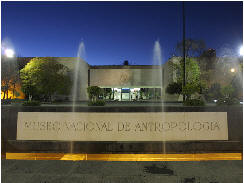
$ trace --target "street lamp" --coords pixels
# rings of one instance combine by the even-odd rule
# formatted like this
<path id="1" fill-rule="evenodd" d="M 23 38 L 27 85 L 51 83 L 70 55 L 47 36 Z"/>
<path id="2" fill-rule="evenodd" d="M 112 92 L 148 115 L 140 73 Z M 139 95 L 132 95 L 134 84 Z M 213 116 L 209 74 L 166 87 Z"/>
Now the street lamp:
<path id="1" fill-rule="evenodd" d="M 240 55 L 243 55 L 244 50 L 243 49 L 243 45 L 240 49 Z"/>
<path id="2" fill-rule="evenodd" d="M 14 51 L 11 49 L 6 49 L 5 52 L 6 57 L 11 58 L 15 57 L 14 56 Z"/>

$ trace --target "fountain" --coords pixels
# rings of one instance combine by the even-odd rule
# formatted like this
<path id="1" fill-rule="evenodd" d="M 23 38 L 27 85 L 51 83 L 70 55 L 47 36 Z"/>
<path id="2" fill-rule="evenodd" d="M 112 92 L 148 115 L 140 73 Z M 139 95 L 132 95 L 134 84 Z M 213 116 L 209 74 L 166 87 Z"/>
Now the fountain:
<path id="1" fill-rule="evenodd" d="M 162 97 L 163 91 L 162 93 L 163 87 L 163 83 L 162 66 L 162 56 L 161 47 L 158 39 L 154 44 L 153 55 L 153 65 L 159 67 L 158 71 L 152 73 L 152 83 L 153 85 L 161 88 L 161 101 L 162 101 Z M 166 152 L 166 144 L 165 140 L 163 140 L 163 148 L 162 150 L 164 155 Z M 163 113 L 164 111 L 164 107 L 162 102 L 162 111 Z M 164 115 L 162 120 L 165 121 L 165 118 Z M 165 139 L 164 135 L 163 133 L 162 139 Z M 154 96 L 155 94 L 155 89 L 154 91 Z M 158 81 L 158 83 L 155 82 Z"/>
<path id="2" fill-rule="evenodd" d="M 10 143 L 9 147 L 14 151 L 23 147 L 27 147 L 26 152 L 31 151 L 49 152 L 90 153 L 132 153 L 159 153 L 161 157 L 167 157 L 167 152 L 182 152 L 187 150 L 187 152 L 204 151 L 200 145 L 196 148 L 191 144 L 190 140 L 198 141 L 223 140 L 233 140 L 241 138 L 242 131 L 235 132 L 233 127 L 229 129 L 230 135 L 228 137 L 227 112 L 221 112 L 216 115 L 213 111 L 212 107 L 198 108 L 192 108 L 172 106 L 166 108 L 161 101 L 154 101 L 152 107 L 148 101 L 141 101 L 142 106 L 118 105 L 98 107 L 82 106 L 78 102 L 85 100 L 86 90 L 88 83 L 88 77 L 90 86 L 101 84 L 92 80 L 97 77 L 97 80 L 107 80 L 116 75 L 115 71 L 118 72 L 126 70 L 100 67 L 100 70 L 96 70 L 97 66 L 90 66 L 82 59 L 85 55 L 84 42 L 80 42 L 77 57 L 69 62 L 69 58 L 65 58 L 65 64 L 74 69 L 73 106 L 43 106 L 30 108 L 26 107 L 11 106 L 11 112 L 9 106 L 4 106 L 3 113 L 4 129 L 8 129 L 11 133 L 5 133 L 5 142 Z M 133 71 L 134 75 L 131 81 L 136 81 L 133 85 L 150 88 L 150 93 L 155 88 L 162 88 L 162 55 L 159 41 L 155 41 L 153 52 L 153 66 L 125 66 L 131 69 L 128 73 Z M 238 113 L 238 121 L 235 117 L 230 118 L 230 124 L 236 125 L 242 120 L 241 116 L 241 108 L 236 109 Z M 214 146 L 208 142 L 204 143 L 213 151 L 217 150 L 219 146 Z M 234 147 L 239 151 L 241 146 L 237 145 Z M 229 146 L 225 146 L 225 150 L 229 150 Z M 102 72 L 102 75 L 94 75 L 97 73 Z M 125 72 L 121 72 L 122 77 Z M 193 111 L 188 113 L 189 109 Z M 189 145 L 188 149 L 184 148 Z M 104 78 L 100 77 L 104 74 Z M 54 143 L 46 143 L 48 141 Z"/>

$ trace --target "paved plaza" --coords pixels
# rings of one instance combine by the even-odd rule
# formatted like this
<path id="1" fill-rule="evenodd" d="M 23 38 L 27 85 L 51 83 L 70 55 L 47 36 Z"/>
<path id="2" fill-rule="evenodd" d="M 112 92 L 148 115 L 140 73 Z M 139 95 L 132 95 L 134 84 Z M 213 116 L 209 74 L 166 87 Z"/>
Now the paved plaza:
<path id="1" fill-rule="evenodd" d="M 94 161 L 59 161 L 53 160 L 49 161 L 45 160 L 2 160 L 2 183 L 12 183 L 16 182 L 23 183 L 86 183 L 84 182 L 93 183 L 110 183 L 114 182 L 118 183 L 140 183 L 144 182 L 157 183 L 234 183 L 243 183 L 242 161 L 202 161 L 168 162 L 128 162 Z"/>

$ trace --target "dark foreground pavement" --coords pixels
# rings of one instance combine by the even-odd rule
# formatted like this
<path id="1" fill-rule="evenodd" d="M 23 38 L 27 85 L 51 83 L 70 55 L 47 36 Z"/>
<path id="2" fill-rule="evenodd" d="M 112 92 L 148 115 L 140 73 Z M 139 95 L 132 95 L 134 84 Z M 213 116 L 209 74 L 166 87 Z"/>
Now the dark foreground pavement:
<path id="1" fill-rule="evenodd" d="M 243 176 L 242 161 L 216 161 L 172 162 L 124 162 L 90 161 L 57 161 L 53 160 L 49 161 L 43 160 L 2 160 L 2 183 L 81 183 L 85 182 L 92 183 L 139 183 L 143 182 L 162 183 L 243 183 Z"/>

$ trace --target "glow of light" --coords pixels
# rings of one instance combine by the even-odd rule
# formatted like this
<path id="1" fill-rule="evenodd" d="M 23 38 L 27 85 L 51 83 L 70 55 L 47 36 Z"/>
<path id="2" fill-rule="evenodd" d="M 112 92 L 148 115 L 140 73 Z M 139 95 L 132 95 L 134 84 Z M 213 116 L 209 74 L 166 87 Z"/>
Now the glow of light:
<path id="1" fill-rule="evenodd" d="M 6 49 L 5 51 L 5 55 L 10 58 L 14 57 L 14 51 L 11 49 Z"/>
<path id="2" fill-rule="evenodd" d="M 139 91 L 141 89 L 139 88 L 134 88 L 134 90 Z"/>
<path id="3" fill-rule="evenodd" d="M 214 101 L 216 104 L 217 100 L 216 99 L 212 101 Z"/>
<path id="4" fill-rule="evenodd" d="M 244 49 L 243 51 L 243 47 L 241 47 L 240 50 L 240 55 L 243 55 Z"/>
<path id="5" fill-rule="evenodd" d="M 230 71 L 232 72 L 235 72 L 235 69 L 233 68 L 232 67 Z"/>
<path id="6" fill-rule="evenodd" d="M 243 104 L 243 102 L 240 102 L 240 104 Z"/>
<path id="7" fill-rule="evenodd" d="M 15 91 L 16 91 L 14 97 L 13 95 L 13 91 L 12 90 L 8 90 L 8 98 L 15 99 L 24 99 L 25 97 L 24 93 L 22 92 L 20 84 L 16 84 L 15 88 L 16 86 Z M 3 99 L 4 93 L 5 92 L 1 91 L 1 99 Z M 6 92 L 5 97 L 7 97 L 7 93 Z M 12 87 L 12 85 L 9 86 Z M 18 92 L 19 95 L 17 95 Z"/>
<path id="8" fill-rule="evenodd" d="M 119 88 L 114 88 L 114 91 L 120 92 L 122 90 Z"/>

